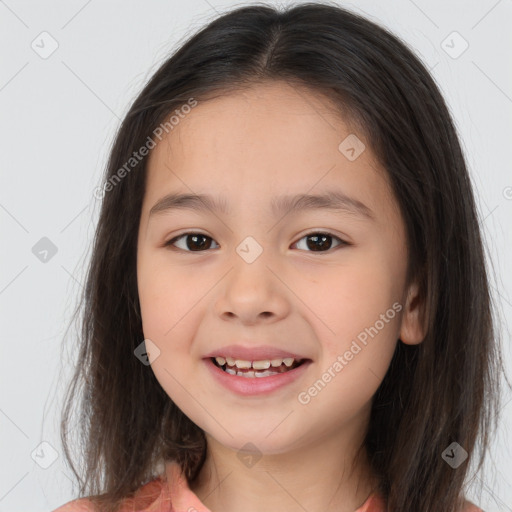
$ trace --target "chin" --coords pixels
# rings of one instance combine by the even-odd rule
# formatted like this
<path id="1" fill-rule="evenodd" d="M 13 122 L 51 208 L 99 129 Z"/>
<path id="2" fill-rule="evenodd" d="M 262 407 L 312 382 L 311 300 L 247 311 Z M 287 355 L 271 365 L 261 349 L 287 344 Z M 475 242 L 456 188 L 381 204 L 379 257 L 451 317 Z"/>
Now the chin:
<path id="1" fill-rule="evenodd" d="M 285 453 L 296 448 L 297 442 L 301 436 L 300 433 L 294 436 L 288 432 L 284 432 L 279 434 L 274 430 L 277 423 L 270 425 L 260 423 L 251 428 L 247 425 L 239 425 L 235 428 L 228 428 L 229 434 L 222 429 L 214 428 L 213 431 L 206 431 L 208 437 L 212 438 L 218 443 L 236 452 L 253 452 L 257 455 L 274 455 Z M 268 432 L 272 432 L 269 436 Z"/>

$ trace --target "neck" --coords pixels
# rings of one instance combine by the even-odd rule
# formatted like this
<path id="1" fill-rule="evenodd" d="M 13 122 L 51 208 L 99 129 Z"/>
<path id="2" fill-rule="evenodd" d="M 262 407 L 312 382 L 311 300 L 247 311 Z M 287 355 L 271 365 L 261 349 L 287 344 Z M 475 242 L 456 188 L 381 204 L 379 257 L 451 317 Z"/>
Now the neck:
<path id="1" fill-rule="evenodd" d="M 212 512 L 233 512 L 241 510 L 245 512 L 261 512 L 271 510 L 286 510 L 290 512 L 355 512 L 376 489 L 378 480 L 369 465 L 366 452 L 362 450 L 357 454 L 365 429 L 357 422 L 335 434 L 308 444 L 303 443 L 284 453 L 263 455 L 253 465 L 249 459 L 242 463 L 237 450 L 221 445 L 207 434 L 208 447 L 206 459 L 196 479 L 190 483 L 190 488 Z"/>

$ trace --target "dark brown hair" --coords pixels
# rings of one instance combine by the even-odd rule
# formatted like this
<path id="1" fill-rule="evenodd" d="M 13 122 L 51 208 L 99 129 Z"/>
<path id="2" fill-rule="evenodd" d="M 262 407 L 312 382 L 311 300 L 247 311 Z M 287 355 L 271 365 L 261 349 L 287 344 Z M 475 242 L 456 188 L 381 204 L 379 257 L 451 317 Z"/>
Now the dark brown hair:
<path id="1" fill-rule="evenodd" d="M 356 124 L 387 172 L 406 227 L 408 251 L 407 284 L 417 279 L 428 325 L 424 341 L 413 347 L 398 341 L 390 368 L 374 397 L 370 424 L 364 445 L 372 465 L 381 479 L 381 491 L 393 512 L 455 512 L 459 506 L 470 461 L 475 460 L 480 446 L 479 470 L 499 413 L 501 357 L 483 245 L 472 187 L 454 124 L 439 90 L 426 68 L 406 45 L 382 27 L 334 4 L 301 4 L 282 10 L 260 4 L 238 8 L 218 17 L 183 44 L 152 76 L 125 116 L 113 144 L 104 179 L 105 188 L 84 293 L 76 313 L 81 312 L 80 343 L 75 371 L 66 399 L 61 432 L 65 454 L 80 485 L 80 495 L 101 496 L 101 510 L 115 511 L 120 501 L 155 476 L 155 464 L 160 460 L 177 459 L 190 482 L 198 473 L 204 461 L 206 445 L 203 431 L 188 419 L 165 393 L 152 371 L 134 356 L 134 351 L 144 338 L 137 292 L 136 259 L 137 237 L 145 186 L 147 157 L 140 160 L 118 179 L 120 170 L 169 115 L 192 98 L 199 102 L 265 81 L 282 80 L 332 99 L 345 120 Z M 83 457 L 83 476 L 76 471 L 69 448 L 70 415 L 80 397 L 77 441 Z M 440 455 L 454 441 L 469 453 L 469 460 L 453 470 Z"/>

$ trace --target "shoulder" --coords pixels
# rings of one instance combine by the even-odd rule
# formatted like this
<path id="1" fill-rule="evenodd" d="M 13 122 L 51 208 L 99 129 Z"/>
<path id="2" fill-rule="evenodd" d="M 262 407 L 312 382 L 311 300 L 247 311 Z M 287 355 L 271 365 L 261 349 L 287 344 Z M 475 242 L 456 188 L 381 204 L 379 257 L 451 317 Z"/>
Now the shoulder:
<path id="1" fill-rule="evenodd" d="M 120 512 L 127 511 L 132 511 L 136 509 L 141 512 L 145 512 L 150 506 L 152 511 L 162 497 L 163 486 L 161 478 L 156 478 L 139 488 L 132 497 L 126 498 L 121 504 Z M 85 498 L 76 499 L 67 503 L 52 511 L 53 512 L 100 512 L 91 499 L 84 497 Z"/>
<path id="2" fill-rule="evenodd" d="M 82 499 L 77 499 L 69 502 L 61 506 L 52 512 L 97 512 L 92 501 L 87 498 L 80 498 Z"/>
<path id="3" fill-rule="evenodd" d="M 356 512 L 385 512 L 387 508 L 386 503 L 383 497 L 379 494 L 372 494 L 368 499 L 363 505 L 363 506 L 356 510 Z M 483 510 L 471 502 L 466 499 L 460 512 L 484 512 Z"/>
<path id="4" fill-rule="evenodd" d="M 462 512 L 485 512 L 480 508 L 476 506 L 476 505 L 471 502 L 467 500 L 465 500 L 464 505 L 462 509 Z"/>

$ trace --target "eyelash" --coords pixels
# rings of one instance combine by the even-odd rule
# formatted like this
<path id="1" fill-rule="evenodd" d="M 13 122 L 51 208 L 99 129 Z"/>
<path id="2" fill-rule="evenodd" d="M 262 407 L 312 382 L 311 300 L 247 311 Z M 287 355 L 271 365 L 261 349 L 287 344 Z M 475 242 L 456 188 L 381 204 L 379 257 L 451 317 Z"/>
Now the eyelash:
<path id="1" fill-rule="evenodd" d="M 327 253 L 340 247 L 352 245 L 333 234 L 329 232 L 325 231 L 311 231 L 300 238 L 296 243 L 310 236 L 315 235 L 327 235 L 327 236 L 337 240 L 340 242 L 338 245 L 325 251 L 304 251 L 314 253 L 316 252 L 321 253 Z M 163 247 L 168 247 L 172 250 L 177 250 L 191 253 L 195 253 L 206 252 L 204 251 L 192 251 L 185 249 L 178 248 L 173 246 L 174 243 L 182 238 L 186 237 L 190 235 L 198 235 L 212 240 L 214 239 L 202 233 L 194 232 L 185 232 L 173 238 L 165 243 Z"/>

